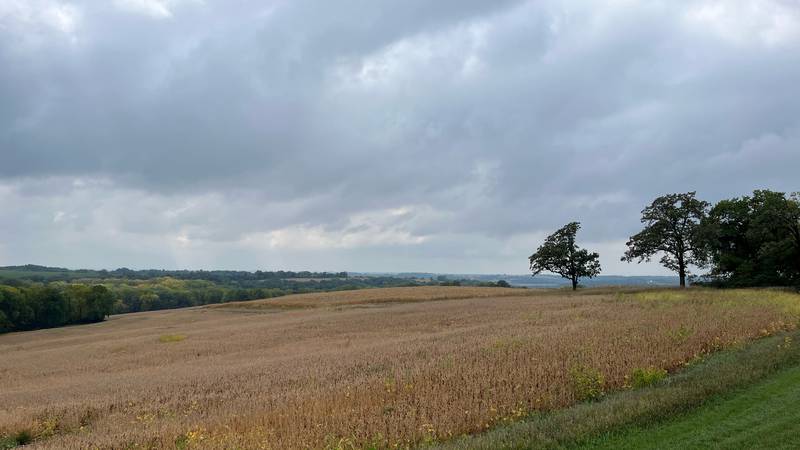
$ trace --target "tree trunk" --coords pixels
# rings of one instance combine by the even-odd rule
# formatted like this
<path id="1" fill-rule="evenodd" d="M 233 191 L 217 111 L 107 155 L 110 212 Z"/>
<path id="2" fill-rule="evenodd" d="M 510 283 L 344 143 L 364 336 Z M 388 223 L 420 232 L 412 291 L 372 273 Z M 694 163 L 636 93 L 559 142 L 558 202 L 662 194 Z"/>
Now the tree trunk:
<path id="1" fill-rule="evenodd" d="M 578 281 L 576 277 L 573 277 L 572 280 L 572 290 L 575 291 L 577 290 L 577 287 Z"/>
<path id="2" fill-rule="evenodd" d="M 686 287 L 686 273 L 685 266 L 682 261 L 681 263 L 680 261 L 679 268 L 679 273 L 680 285 L 681 289 Z"/>
<path id="3" fill-rule="evenodd" d="M 795 260 L 797 272 L 795 275 L 800 277 L 800 221 L 799 223 L 791 228 L 792 232 L 795 242 L 795 250 L 796 256 Z"/>

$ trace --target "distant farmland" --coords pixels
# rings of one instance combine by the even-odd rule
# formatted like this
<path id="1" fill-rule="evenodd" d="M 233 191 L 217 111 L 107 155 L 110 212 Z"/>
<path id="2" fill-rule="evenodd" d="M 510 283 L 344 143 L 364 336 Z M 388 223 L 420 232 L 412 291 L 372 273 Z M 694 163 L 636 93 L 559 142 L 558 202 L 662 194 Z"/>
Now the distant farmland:
<path id="1" fill-rule="evenodd" d="M 512 423 L 533 412 L 554 410 L 631 386 L 631 374 L 675 371 L 712 352 L 797 327 L 800 295 L 775 291 L 647 290 L 592 289 L 579 294 L 556 291 L 465 287 L 413 287 L 301 295 L 197 308 L 121 315 L 99 324 L 0 335 L 0 440 L 33 443 L 35 448 L 383 448 L 445 441 Z"/>

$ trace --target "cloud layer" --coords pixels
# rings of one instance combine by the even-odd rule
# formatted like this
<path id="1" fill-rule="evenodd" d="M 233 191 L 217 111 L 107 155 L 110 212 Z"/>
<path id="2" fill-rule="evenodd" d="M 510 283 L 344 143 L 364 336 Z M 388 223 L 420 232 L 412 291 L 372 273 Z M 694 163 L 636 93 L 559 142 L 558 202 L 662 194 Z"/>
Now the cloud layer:
<path id="1" fill-rule="evenodd" d="M 657 194 L 693 190 L 711 201 L 761 188 L 796 191 L 800 161 L 800 3 L 786 0 L 670 2 L 666 1 L 427 1 L 367 2 L 147 0 L 86 1 L 2 0 L 0 4 L 0 208 L 0 265 L 30 262 L 86 267 L 297 268 L 370 271 L 525 272 L 527 257 L 546 233 L 572 219 L 583 222 L 582 239 L 604 255 L 605 273 L 663 273 L 657 266 L 629 266 L 618 262 L 625 238 L 638 229 L 638 211 Z"/>

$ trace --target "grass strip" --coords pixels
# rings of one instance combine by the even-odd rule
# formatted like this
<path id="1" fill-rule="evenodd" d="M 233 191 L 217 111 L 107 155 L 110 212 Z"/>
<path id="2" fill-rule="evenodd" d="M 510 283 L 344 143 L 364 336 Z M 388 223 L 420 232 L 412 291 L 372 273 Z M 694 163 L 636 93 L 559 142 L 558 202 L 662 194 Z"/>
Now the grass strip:
<path id="1" fill-rule="evenodd" d="M 604 435 L 586 442 L 581 448 L 602 449 L 705 449 L 709 448 L 748 449 L 800 449 L 800 411 L 797 407 L 800 402 L 800 365 L 781 371 L 754 385 L 727 397 L 720 398 L 689 413 L 663 423 L 645 427 L 633 427 Z"/>
<path id="2" fill-rule="evenodd" d="M 602 445 L 606 442 L 614 448 L 613 444 L 625 445 L 625 436 L 618 442 L 612 441 L 615 433 L 627 430 L 636 437 L 636 428 L 642 428 L 684 415 L 701 406 L 735 394 L 737 390 L 762 380 L 782 369 L 800 365 L 800 332 L 791 332 L 761 339 L 744 346 L 717 353 L 650 387 L 611 394 L 600 401 L 580 404 L 570 408 L 546 413 L 536 413 L 520 421 L 494 429 L 482 434 L 462 437 L 440 444 L 438 448 L 449 449 L 517 449 L 572 448 L 584 445 Z M 641 435 L 637 438 L 643 441 L 651 438 Z M 753 434 L 763 434 L 754 429 Z M 638 441 L 631 441 L 634 446 Z"/>

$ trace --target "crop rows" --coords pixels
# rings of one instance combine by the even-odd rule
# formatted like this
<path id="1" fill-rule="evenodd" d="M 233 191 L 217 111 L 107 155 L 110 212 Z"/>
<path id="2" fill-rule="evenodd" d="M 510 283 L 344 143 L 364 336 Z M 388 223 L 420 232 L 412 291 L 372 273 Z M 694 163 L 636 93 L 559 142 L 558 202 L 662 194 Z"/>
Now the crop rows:
<path id="1" fill-rule="evenodd" d="M 0 377 L 4 386 L 0 394 L 0 436 L 27 433 L 38 448 L 150 448 L 321 448 L 404 447 L 480 431 L 536 411 L 561 408 L 611 390 L 629 388 L 631 374 L 638 369 L 677 369 L 715 350 L 797 326 L 798 295 L 773 291 L 652 291 L 637 293 L 598 291 L 589 295 L 471 288 L 406 288 L 316 295 L 331 308 L 302 307 L 264 315 L 264 305 L 170 311 L 118 316 L 103 324 L 0 336 Z M 314 295 L 279 300 L 304 305 L 314 302 Z"/>

